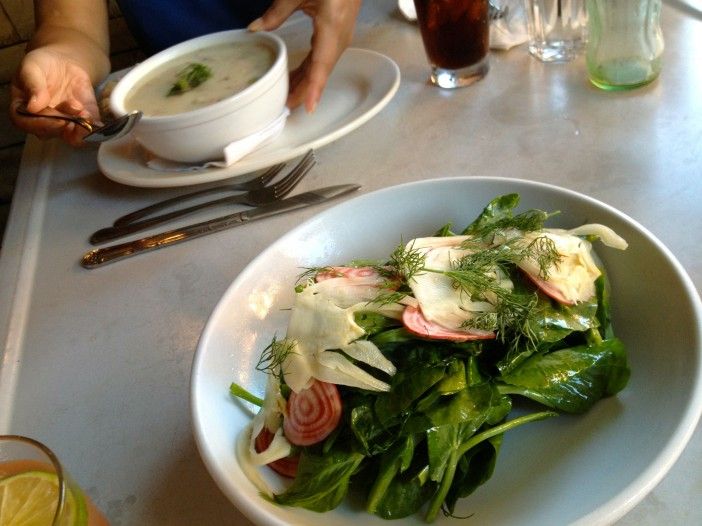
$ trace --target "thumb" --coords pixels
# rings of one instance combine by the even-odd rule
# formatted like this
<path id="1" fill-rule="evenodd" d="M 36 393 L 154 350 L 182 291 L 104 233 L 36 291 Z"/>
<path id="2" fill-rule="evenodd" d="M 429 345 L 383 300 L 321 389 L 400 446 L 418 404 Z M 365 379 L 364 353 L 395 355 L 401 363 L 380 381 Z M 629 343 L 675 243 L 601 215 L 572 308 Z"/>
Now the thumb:
<path id="1" fill-rule="evenodd" d="M 300 4 L 300 0 L 274 0 L 270 7 L 264 13 L 261 17 L 253 21 L 248 27 L 249 30 L 254 32 L 259 31 L 269 31 L 278 28 L 297 9 Z"/>
<path id="2" fill-rule="evenodd" d="M 46 78 L 41 69 L 31 64 L 27 64 L 22 66 L 18 73 L 16 84 L 24 96 L 29 111 L 38 112 L 44 109 L 49 105 L 51 97 L 48 88 Z"/>

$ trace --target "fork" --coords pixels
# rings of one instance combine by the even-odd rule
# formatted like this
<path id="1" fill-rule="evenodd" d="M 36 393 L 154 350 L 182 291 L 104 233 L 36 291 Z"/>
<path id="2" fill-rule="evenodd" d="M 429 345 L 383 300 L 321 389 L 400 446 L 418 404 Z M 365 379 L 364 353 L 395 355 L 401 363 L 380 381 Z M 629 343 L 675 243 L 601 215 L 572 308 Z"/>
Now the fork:
<path id="1" fill-rule="evenodd" d="M 101 229 L 92 234 L 89 242 L 93 245 L 119 238 L 166 222 L 212 206 L 223 204 L 243 204 L 251 206 L 261 206 L 281 199 L 291 192 L 300 181 L 317 162 L 311 149 L 290 172 L 278 182 L 261 188 L 257 188 L 245 193 L 213 200 L 139 221 L 136 221 L 118 226 L 113 226 Z"/>
<path id="2" fill-rule="evenodd" d="M 113 226 L 118 227 L 132 223 L 144 217 L 182 202 L 215 193 L 227 191 L 249 191 L 264 187 L 285 167 L 286 163 L 281 163 L 270 168 L 260 175 L 255 178 L 245 182 L 222 185 L 201 190 L 178 196 L 161 201 L 127 214 L 118 218 L 113 222 Z"/>

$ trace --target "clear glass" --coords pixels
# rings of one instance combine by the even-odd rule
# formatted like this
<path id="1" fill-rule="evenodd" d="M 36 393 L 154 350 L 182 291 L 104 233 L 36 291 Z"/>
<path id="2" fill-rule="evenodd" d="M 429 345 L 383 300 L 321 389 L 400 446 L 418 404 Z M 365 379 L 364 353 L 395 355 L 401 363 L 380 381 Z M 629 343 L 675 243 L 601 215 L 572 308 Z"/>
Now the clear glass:
<path id="1" fill-rule="evenodd" d="M 657 77 L 661 70 L 661 59 L 664 47 L 664 43 L 660 24 L 661 0 L 587 0 L 590 40 L 587 47 L 586 58 L 589 77 L 593 85 L 606 90 L 618 90 L 635 88 L 649 83 Z"/>
<path id="2" fill-rule="evenodd" d="M 489 37 L 488 0 L 414 0 L 419 25 L 425 50 L 431 67 L 430 81 L 435 85 L 444 88 L 456 88 L 470 85 L 484 77 L 489 69 L 488 53 L 489 49 Z"/>
<path id="3" fill-rule="evenodd" d="M 527 23 L 529 38 L 528 50 L 533 56 L 544 62 L 565 62 L 571 60 L 584 51 L 587 40 L 587 12 L 585 6 L 585 0 L 525 0 L 527 11 Z"/>
<path id="4" fill-rule="evenodd" d="M 87 497 L 77 484 L 72 480 L 54 453 L 46 446 L 40 442 L 31 438 L 17 435 L 0 435 L 0 481 L 31 472 L 41 472 L 47 474 L 56 475 L 57 487 L 57 497 L 55 501 L 49 500 L 56 503 L 51 509 L 47 509 L 44 515 L 46 519 L 46 526 L 110 526 L 102 514 Z M 2 508 L 0 514 L 7 510 Z"/>

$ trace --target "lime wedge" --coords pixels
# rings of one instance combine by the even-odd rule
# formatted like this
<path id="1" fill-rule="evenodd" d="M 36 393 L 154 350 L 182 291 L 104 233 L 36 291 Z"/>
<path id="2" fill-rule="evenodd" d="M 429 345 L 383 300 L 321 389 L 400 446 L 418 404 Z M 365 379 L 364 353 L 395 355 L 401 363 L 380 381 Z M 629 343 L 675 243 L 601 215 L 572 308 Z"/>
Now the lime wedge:
<path id="1" fill-rule="evenodd" d="M 38 471 L 30 471 L 8 477 L 0 480 L 0 526 L 51 526 L 58 500 L 58 477 L 53 473 Z M 67 491 L 63 514 L 59 523 L 63 526 L 72 526 L 76 524 L 76 503 L 71 492 Z"/>

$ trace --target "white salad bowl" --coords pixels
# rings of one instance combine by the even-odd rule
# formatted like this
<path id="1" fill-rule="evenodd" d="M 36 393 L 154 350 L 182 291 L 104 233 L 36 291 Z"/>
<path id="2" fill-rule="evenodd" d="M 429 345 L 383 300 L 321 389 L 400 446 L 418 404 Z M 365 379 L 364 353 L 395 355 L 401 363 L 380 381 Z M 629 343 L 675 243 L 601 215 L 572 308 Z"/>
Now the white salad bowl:
<path id="1" fill-rule="evenodd" d="M 353 526 L 391 524 L 364 511 L 362 502 L 348 501 L 329 513 L 319 513 L 276 505 L 265 500 L 243 472 L 235 454 L 235 440 L 252 418 L 253 407 L 229 397 L 229 383 L 236 382 L 258 395 L 263 395 L 265 376 L 254 369 L 261 353 L 274 336 L 284 334 L 294 292 L 293 283 L 304 268 L 346 263 L 359 258 L 385 258 L 402 240 L 429 235 L 450 221 L 458 231 L 471 222 L 494 196 L 515 192 L 521 195 L 520 210 L 534 208 L 561 213 L 548 221 L 547 226 L 571 228 L 586 223 L 601 223 L 610 227 L 629 242 L 628 250 L 620 251 L 595 243 L 595 249 L 610 278 L 613 328 L 626 347 L 631 371 L 630 383 L 616 396 L 601 400 L 586 414 L 568 415 L 528 424 L 506 433 L 492 478 L 456 506 L 457 516 L 472 515 L 471 524 L 535 526 L 577 524 L 586 526 L 612 524 L 638 503 L 660 481 L 680 455 L 691 436 L 702 411 L 702 303 L 690 279 L 672 253 L 646 229 L 626 215 L 590 197 L 555 186 L 523 180 L 473 177 L 430 180 L 383 189 L 348 201 L 327 210 L 289 232 L 260 254 L 233 282 L 214 311 L 205 328 L 195 356 L 191 382 L 191 407 L 196 440 L 202 457 L 213 478 L 232 503 L 256 525 Z M 421 514 L 400 520 L 402 524 L 424 524 Z M 262 471 L 267 480 L 280 487 L 278 476 Z M 458 524 L 440 514 L 435 524 Z"/>
<path id="2" fill-rule="evenodd" d="M 204 107 L 174 115 L 156 116 L 144 115 L 131 133 L 138 143 L 159 157 L 174 161 L 194 163 L 222 158 L 224 146 L 247 137 L 264 129 L 283 114 L 288 91 L 287 51 L 284 42 L 275 34 L 262 32 L 254 33 L 244 30 L 232 30 L 201 36 L 170 47 L 150 57 L 137 65 L 119 80 L 110 96 L 110 109 L 118 117 L 138 108 L 127 108 L 124 102 L 140 80 L 159 67 L 182 56 L 195 51 L 230 42 L 253 42 L 268 46 L 274 53 L 275 58 L 273 64 L 263 76 L 246 88 L 224 99 Z"/>

